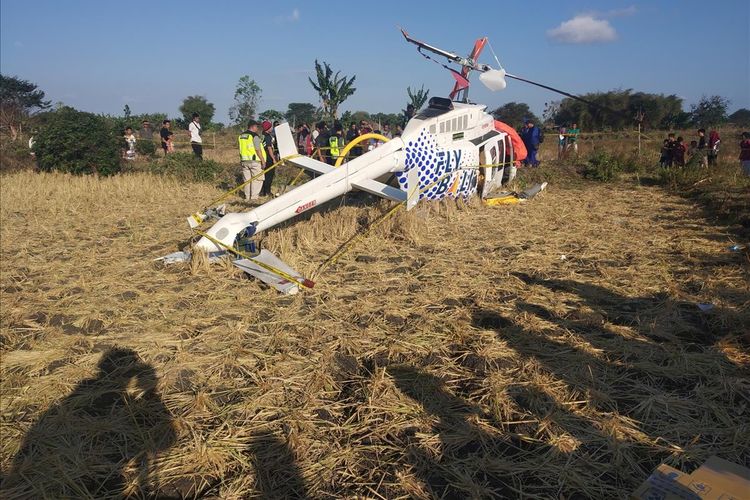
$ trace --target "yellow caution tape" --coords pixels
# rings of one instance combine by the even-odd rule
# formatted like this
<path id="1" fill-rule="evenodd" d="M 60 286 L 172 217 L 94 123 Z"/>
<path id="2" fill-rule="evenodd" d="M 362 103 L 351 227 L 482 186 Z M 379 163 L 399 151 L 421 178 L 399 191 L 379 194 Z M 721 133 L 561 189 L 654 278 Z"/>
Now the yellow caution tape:
<path id="1" fill-rule="evenodd" d="M 252 261 L 255 264 L 280 277 L 301 287 L 308 288 L 313 288 L 315 284 L 314 282 L 308 279 L 304 278 L 301 280 L 287 273 L 268 264 L 255 260 L 252 256 L 233 247 L 225 244 L 219 240 L 200 230 L 194 230 L 197 234 L 207 239 L 218 246 L 234 254 Z"/>

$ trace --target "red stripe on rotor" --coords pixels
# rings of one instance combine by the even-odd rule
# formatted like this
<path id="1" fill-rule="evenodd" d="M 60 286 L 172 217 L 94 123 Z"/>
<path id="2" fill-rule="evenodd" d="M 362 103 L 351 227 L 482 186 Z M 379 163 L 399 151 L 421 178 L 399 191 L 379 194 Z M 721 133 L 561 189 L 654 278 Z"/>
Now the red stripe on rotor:
<path id="1" fill-rule="evenodd" d="M 484 37 L 476 40 L 473 48 L 469 56 L 470 59 L 477 61 L 479 56 L 483 50 L 488 40 L 487 37 Z M 459 82 L 458 78 L 456 78 L 457 81 L 450 95 L 450 98 L 453 99 L 458 92 L 463 89 L 468 87 L 468 75 L 471 69 L 467 67 L 462 67 L 461 74 L 466 81 L 466 85 L 462 87 Z"/>

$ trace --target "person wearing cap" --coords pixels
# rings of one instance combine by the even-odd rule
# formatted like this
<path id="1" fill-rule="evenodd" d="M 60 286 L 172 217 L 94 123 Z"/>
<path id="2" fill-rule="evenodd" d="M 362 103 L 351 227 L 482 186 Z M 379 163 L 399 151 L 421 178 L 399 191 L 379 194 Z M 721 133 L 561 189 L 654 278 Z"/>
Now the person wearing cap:
<path id="1" fill-rule="evenodd" d="M 263 136 L 263 145 L 267 160 L 267 165 L 269 166 L 275 164 L 277 160 L 275 152 L 274 141 L 272 131 L 274 128 L 269 120 L 267 120 L 262 122 Z M 275 169 L 265 173 L 262 188 L 260 192 L 260 196 L 273 196 L 271 188 L 275 172 Z"/>
<path id="2" fill-rule="evenodd" d="M 336 121 L 334 125 L 334 132 L 329 137 L 329 154 L 327 158 L 330 164 L 334 165 L 340 155 L 345 144 L 345 140 L 343 132 L 343 127 L 340 122 Z"/>
<path id="3" fill-rule="evenodd" d="M 258 122 L 251 119 L 248 123 L 247 130 L 240 135 L 238 139 L 243 179 L 246 184 L 243 189 L 246 200 L 258 200 L 263 186 L 264 175 L 260 175 L 265 168 L 266 162 L 266 152 L 263 146 L 263 142 L 262 138 L 259 134 Z M 251 178 L 255 178 L 252 182 L 248 182 Z"/>

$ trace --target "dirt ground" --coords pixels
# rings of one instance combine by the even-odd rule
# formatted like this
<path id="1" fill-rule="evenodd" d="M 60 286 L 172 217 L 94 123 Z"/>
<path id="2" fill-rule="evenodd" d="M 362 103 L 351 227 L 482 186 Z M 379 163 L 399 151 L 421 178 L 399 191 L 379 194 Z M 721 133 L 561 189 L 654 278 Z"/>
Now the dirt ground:
<path id="1" fill-rule="evenodd" d="M 1 305 L 0 457 L 3 498 L 67 497 L 116 498 L 122 496 L 264 498 L 625 498 L 662 461 L 689 472 L 713 454 L 750 467 L 750 315 L 749 254 L 727 250 L 738 237 L 689 199 L 635 184 L 557 183 L 527 205 L 486 208 L 477 204 L 421 206 L 382 225 L 319 276 L 314 271 L 344 242 L 389 205 L 330 205 L 310 219 L 269 233 L 263 244 L 318 283 L 314 289 L 289 298 L 243 277 L 228 264 L 160 267 L 152 259 L 180 248 L 191 236 L 184 217 L 218 194 L 214 188 L 140 174 L 100 179 L 20 172 L 0 179 Z"/>

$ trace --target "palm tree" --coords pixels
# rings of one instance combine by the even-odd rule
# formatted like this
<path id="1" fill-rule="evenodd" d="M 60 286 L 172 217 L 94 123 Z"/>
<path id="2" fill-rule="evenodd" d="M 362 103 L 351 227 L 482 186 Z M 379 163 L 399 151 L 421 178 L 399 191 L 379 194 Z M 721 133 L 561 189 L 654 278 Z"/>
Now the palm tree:
<path id="1" fill-rule="evenodd" d="M 334 74 L 328 63 L 323 62 L 323 68 L 316 59 L 315 61 L 316 75 L 317 83 L 308 77 L 310 83 L 319 95 L 322 102 L 324 114 L 334 120 L 337 119 L 339 106 L 350 96 L 357 90 L 352 85 L 357 75 L 348 78 L 340 75 L 338 71 Z"/>
<path id="2" fill-rule="evenodd" d="M 427 100 L 429 93 L 429 88 L 426 92 L 423 84 L 420 89 L 413 91 L 407 86 L 407 92 L 409 100 L 409 104 L 413 106 L 415 111 L 420 110 L 424 105 Z"/>

